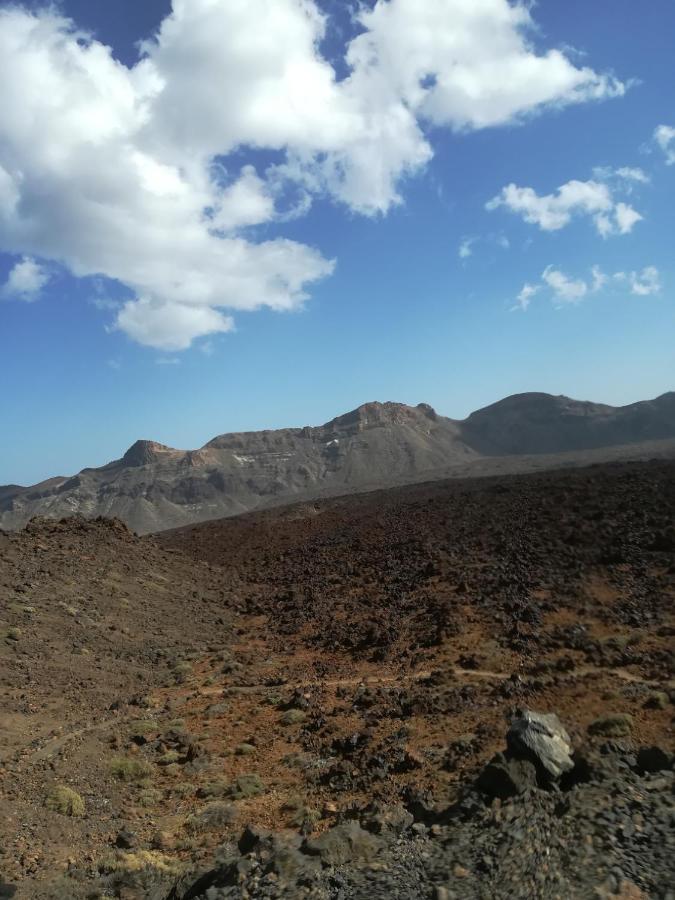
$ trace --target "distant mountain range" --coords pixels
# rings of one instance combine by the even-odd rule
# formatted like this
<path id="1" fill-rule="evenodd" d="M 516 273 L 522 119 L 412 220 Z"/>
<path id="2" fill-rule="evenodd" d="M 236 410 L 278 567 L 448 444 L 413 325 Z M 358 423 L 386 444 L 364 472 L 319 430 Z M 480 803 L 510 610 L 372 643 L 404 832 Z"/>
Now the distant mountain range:
<path id="1" fill-rule="evenodd" d="M 618 408 L 539 393 L 516 394 L 474 413 L 461 422 L 440 416 L 426 403 L 413 407 L 397 403 L 368 403 L 321 426 L 219 435 L 199 450 L 181 451 L 151 441 L 139 440 L 119 459 L 99 468 L 87 468 L 74 477 L 55 477 L 31 487 L 0 486 L 0 528 L 21 528 L 32 516 L 117 516 L 141 534 L 288 502 L 437 478 L 511 473 L 615 459 L 675 456 L 675 391 L 655 399 Z"/>

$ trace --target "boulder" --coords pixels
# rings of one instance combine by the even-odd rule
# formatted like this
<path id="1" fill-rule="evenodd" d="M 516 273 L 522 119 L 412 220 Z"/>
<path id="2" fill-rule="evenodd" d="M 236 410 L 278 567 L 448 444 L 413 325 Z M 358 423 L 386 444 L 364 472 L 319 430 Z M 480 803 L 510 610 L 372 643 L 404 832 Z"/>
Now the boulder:
<path id="1" fill-rule="evenodd" d="M 337 866 L 355 862 L 368 862 L 373 860 L 381 850 L 382 846 L 381 840 L 370 832 L 364 830 L 355 821 L 339 825 L 315 838 L 307 839 L 302 850 L 309 855 L 319 857 L 325 866 Z"/>
<path id="2" fill-rule="evenodd" d="M 561 775 L 573 769 L 572 750 L 571 739 L 556 715 L 540 713 L 522 709 L 514 718 L 507 733 L 507 746 L 510 753 L 515 758 L 532 760 L 543 768 L 552 779 L 559 779 Z"/>
<path id="3" fill-rule="evenodd" d="M 537 787 L 537 771 L 533 762 L 527 759 L 518 759 L 503 753 L 498 753 L 484 768 L 477 779 L 476 786 L 480 792 L 491 798 L 497 798 L 504 800 Z"/>

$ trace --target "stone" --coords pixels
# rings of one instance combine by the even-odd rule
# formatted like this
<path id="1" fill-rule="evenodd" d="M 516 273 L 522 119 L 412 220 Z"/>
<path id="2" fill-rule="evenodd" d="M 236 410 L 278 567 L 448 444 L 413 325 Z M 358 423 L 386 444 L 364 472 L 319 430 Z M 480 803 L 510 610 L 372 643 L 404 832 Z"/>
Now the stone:
<path id="1" fill-rule="evenodd" d="M 121 828 L 116 837 L 115 842 L 115 846 L 121 849 L 131 849 L 135 846 L 136 840 L 136 836 L 134 832 L 126 827 Z"/>
<path id="2" fill-rule="evenodd" d="M 637 755 L 636 764 L 638 769 L 642 772 L 653 773 L 666 770 L 670 768 L 672 763 L 672 758 L 664 751 L 660 747 L 653 746 L 640 749 Z"/>
<path id="3" fill-rule="evenodd" d="M 315 838 L 306 840 L 303 849 L 308 855 L 320 857 L 322 863 L 326 866 L 337 866 L 353 862 L 370 862 L 377 856 L 382 847 L 382 841 L 371 833 L 364 830 L 355 821 L 339 825 Z"/>
<path id="4" fill-rule="evenodd" d="M 513 720 L 507 734 L 507 746 L 514 756 L 527 759 L 534 758 L 552 778 L 557 779 L 564 773 L 572 770 L 574 766 L 571 739 L 556 715 L 539 713 L 524 709 Z"/>
<path id="5" fill-rule="evenodd" d="M 480 774 L 476 782 L 476 786 L 480 792 L 491 798 L 499 798 L 503 800 L 522 793 L 537 786 L 537 773 L 535 765 L 531 760 L 514 758 L 499 752 L 485 767 Z"/>

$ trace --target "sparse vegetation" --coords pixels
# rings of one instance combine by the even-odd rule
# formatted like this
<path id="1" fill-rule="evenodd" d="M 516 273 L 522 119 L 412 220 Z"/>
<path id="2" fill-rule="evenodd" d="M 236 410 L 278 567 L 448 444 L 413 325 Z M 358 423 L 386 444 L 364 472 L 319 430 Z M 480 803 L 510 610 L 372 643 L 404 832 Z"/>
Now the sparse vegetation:
<path id="1" fill-rule="evenodd" d="M 186 823 L 186 827 L 188 831 L 193 833 L 211 831 L 221 829 L 231 824 L 236 820 L 237 812 L 233 804 L 221 802 L 213 802 L 199 810 L 188 819 Z"/>
<path id="2" fill-rule="evenodd" d="M 183 867 L 180 862 L 158 851 L 148 850 L 142 850 L 137 852 L 119 853 L 112 858 L 102 861 L 101 869 L 109 874 L 109 886 L 118 893 L 124 889 L 129 889 L 148 892 L 156 889 L 158 882 L 165 878 L 174 878 L 180 875 Z"/>
<path id="3" fill-rule="evenodd" d="M 634 720 L 630 714 L 621 713 L 619 714 L 613 714 L 598 718 L 589 726 L 588 733 L 595 736 L 614 737 L 624 737 L 629 735 L 632 731 Z"/>
<path id="4" fill-rule="evenodd" d="M 115 757 L 110 762 L 109 766 L 111 774 L 117 779 L 124 782 L 139 782 L 147 778 L 152 772 L 152 768 L 145 760 L 128 757 Z"/>
<path id="5" fill-rule="evenodd" d="M 230 783 L 224 779 L 218 779 L 200 786 L 197 791 L 197 795 L 202 798 L 217 798 L 226 796 L 230 788 Z"/>
<path id="6" fill-rule="evenodd" d="M 265 788 L 264 784 L 261 779 L 257 774 L 244 774 L 238 776 L 228 790 L 228 795 L 234 799 L 243 799 L 255 796 L 263 792 Z"/>
<path id="7" fill-rule="evenodd" d="M 152 807 L 158 804 L 163 799 L 163 793 L 159 790 L 152 788 L 146 788 L 140 792 L 137 799 L 138 803 L 141 807 Z"/>
<path id="8" fill-rule="evenodd" d="M 142 720 L 136 720 L 130 723 L 129 730 L 129 734 L 132 736 L 136 735 L 143 736 L 158 730 L 158 724 L 156 720 L 148 719 Z"/>
<path id="9" fill-rule="evenodd" d="M 172 765 L 176 763 L 180 760 L 180 755 L 177 751 L 173 750 L 168 750 L 157 761 L 158 765 L 166 767 Z"/>
<path id="10" fill-rule="evenodd" d="M 306 717 L 305 713 L 301 710 L 297 709 L 288 709 L 281 717 L 280 721 L 282 725 L 291 725 L 303 723 L 305 721 Z"/>
<path id="11" fill-rule="evenodd" d="M 85 811 L 85 804 L 80 794 L 68 787 L 59 785 L 52 788 L 46 798 L 45 803 L 46 808 L 61 815 L 75 817 L 80 817 L 84 815 Z"/>

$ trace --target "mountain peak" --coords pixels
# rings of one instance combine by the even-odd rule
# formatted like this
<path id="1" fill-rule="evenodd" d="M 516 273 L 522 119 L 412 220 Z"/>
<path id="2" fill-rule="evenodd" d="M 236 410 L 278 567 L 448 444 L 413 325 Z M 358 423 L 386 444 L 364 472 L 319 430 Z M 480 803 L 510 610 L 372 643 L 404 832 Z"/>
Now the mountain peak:
<path id="1" fill-rule="evenodd" d="M 176 452 L 171 448 L 158 442 L 147 440 L 137 440 L 127 451 L 122 458 L 121 463 L 128 467 L 137 467 L 146 465 L 156 461 L 159 455 L 166 452 Z"/>
<path id="2" fill-rule="evenodd" d="M 420 404 L 415 407 L 400 403 L 372 401 L 361 405 L 355 409 L 328 422 L 325 427 L 335 430 L 355 428 L 360 430 L 365 428 L 395 424 L 411 424 L 419 422 L 422 416 L 435 421 L 438 415 L 429 404 Z"/>

